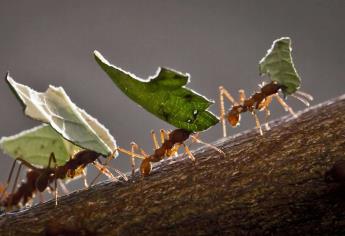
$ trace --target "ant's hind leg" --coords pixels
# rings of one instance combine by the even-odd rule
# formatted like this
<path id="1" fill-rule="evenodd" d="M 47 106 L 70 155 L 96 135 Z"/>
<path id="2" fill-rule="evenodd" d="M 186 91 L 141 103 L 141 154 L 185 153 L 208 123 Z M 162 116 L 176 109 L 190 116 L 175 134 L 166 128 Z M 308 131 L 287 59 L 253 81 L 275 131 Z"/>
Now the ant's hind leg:
<path id="1" fill-rule="evenodd" d="M 224 97 L 226 97 L 233 105 L 237 105 L 237 103 L 233 97 L 231 95 L 223 86 L 219 86 L 219 92 L 220 110 L 220 119 L 222 126 L 223 133 L 223 137 L 226 137 L 227 135 L 226 123 L 225 118 L 225 112 Z"/>
<path id="2" fill-rule="evenodd" d="M 296 113 L 293 110 L 290 106 L 286 103 L 285 102 L 279 95 L 280 94 L 277 94 L 273 95 L 277 100 L 281 106 L 286 110 L 284 111 L 287 111 L 295 117 L 297 117 Z"/>

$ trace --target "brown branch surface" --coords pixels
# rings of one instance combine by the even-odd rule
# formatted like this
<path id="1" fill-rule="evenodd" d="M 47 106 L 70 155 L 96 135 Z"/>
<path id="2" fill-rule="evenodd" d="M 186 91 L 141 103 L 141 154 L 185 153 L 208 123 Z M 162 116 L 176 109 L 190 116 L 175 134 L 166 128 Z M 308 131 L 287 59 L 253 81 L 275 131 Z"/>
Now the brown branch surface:
<path id="1" fill-rule="evenodd" d="M 102 183 L 88 189 L 73 193 L 59 199 L 59 205 L 55 206 L 53 200 L 21 212 L 4 214 L 0 218 L 0 235 L 43 235 L 44 230 L 74 230 L 74 235 L 121 235 L 202 235 L 277 234 L 281 235 L 330 234 L 345 234 L 345 191 L 341 185 L 324 183 L 324 174 L 336 161 L 345 158 L 345 95 L 299 113 L 298 118 L 286 117 L 271 123 L 272 129 L 261 136 L 254 129 L 235 136 L 219 140 L 216 144 L 226 152 L 226 158 L 207 148 L 198 150 L 195 154 L 197 160 L 194 165 L 189 159 L 166 160 L 157 166 L 149 177 L 142 180 L 137 176 L 129 181 L 125 181 Z"/>

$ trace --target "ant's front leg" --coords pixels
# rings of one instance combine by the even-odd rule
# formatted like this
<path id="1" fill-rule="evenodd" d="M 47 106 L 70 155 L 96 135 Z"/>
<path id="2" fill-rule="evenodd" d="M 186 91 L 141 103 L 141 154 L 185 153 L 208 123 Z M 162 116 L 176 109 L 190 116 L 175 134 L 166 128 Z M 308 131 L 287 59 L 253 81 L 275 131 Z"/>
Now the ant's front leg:
<path id="1" fill-rule="evenodd" d="M 199 133 L 195 133 L 197 134 L 191 135 L 192 141 L 193 142 L 199 143 L 204 145 L 212 149 L 213 149 L 221 154 L 221 155 L 226 156 L 224 152 L 222 150 L 215 146 L 211 144 L 207 143 L 203 141 L 198 137 L 199 135 Z"/>
<path id="2" fill-rule="evenodd" d="M 297 117 L 296 113 L 293 110 L 290 106 L 286 103 L 285 102 L 279 95 L 278 93 L 277 93 L 273 95 L 277 100 L 279 103 L 284 109 L 286 111 L 290 112 L 290 114 L 291 114 L 295 117 Z"/>
<path id="3" fill-rule="evenodd" d="M 185 152 L 192 161 L 195 162 L 195 157 L 194 156 L 187 145 L 183 143 L 183 144 L 185 151 Z"/>
<path id="4" fill-rule="evenodd" d="M 222 126 L 223 133 L 223 137 L 226 137 L 227 135 L 226 125 L 225 116 L 226 116 L 225 112 L 224 97 L 226 97 L 234 106 L 238 104 L 228 91 L 222 86 L 219 86 L 219 92 L 220 110 L 220 119 Z"/>

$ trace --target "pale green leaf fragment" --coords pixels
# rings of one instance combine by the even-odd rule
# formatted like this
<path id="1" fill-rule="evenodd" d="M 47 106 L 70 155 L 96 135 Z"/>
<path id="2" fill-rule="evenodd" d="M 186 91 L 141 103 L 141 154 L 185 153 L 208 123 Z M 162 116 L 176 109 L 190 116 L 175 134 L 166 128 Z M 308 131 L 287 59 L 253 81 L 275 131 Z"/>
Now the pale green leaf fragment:
<path id="1" fill-rule="evenodd" d="M 14 159 L 19 158 L 23 159 L 31 164 L 43 167 L 46 167 L 48 164 L 49 157 L 52 152 L 54 153 L 57 163 L 60 166 L 66 163 L 76 153 L 81 150 L 81 148 L 66 140 L 49 125 L 43 124 L 15 135 L 1 138 L 0 142 L 0 146 L 4 153 L 8 155 Z"/>
<path id="2" fill-rule="evenodd" d="M 51 125 L 54 129 L 66 139 L 82 148 L 94 151 L 106 156 L 113 152 L 116 148 L 116 142 L 107 129 L 94 118 L 78 107 L 72 102 L 62 87 L 55 87 L 50 85 L 48 89 L 45 92 L 41 93 L 34 90 L 29 87 L 16 82 L 7 74 L 7 82 L 24 106 L 26 115 L 32 118 Z"/>
<path id="3" fill-rule="evenodd" d="M 291 45 L 291 39 L 287 37 L 283 37 L 274 41 L 272 46 L 267 52 L 264 58 L 260 59 L 259 66 L 260 75 L 266 75 L 270 77 L 272 81 L 276 82 L 280 85 L 282 85 L 282 91 L 286 97 L 286 95 L 290 95 L 297 91 L 300 86 L 301 80 L 295 68 L 292 58 L 291 54 L 292 50 Z"/>

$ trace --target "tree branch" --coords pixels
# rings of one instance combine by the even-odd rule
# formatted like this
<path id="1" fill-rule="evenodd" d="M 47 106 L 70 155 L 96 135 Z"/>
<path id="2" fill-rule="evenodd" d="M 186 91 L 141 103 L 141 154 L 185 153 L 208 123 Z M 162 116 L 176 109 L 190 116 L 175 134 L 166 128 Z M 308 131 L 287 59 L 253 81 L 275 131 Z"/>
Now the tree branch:
<path id="1" fill-rule="evenodd" d="M 337 160 L 344 159 L 345 147 L 345 95 L 304 111 L 296 119 L 288 116 L 270 123 L 271 129 L 260 136 L 255 129 L 232 137 L 221 139 L 215 144 L 228 154 L 224 158 L 211 149 L 205 148 L 194 152 L 197 160 L 194 165 L 190 160 L 178 158 L 161 162 L 154 169 L 151 175 L 143 180 L 138 175 L 127 182 L 123 181 L 102 183 L 88 189 L 72 193 L 59 199 L 59 205 L 55 206 L 53 201 L 38 205 L 22 212 L 8 213 L 0 217 L 0 235 L 40 235 L 44 232 L 57 230 L 74 231 L 75 235 L 96 235 L 170 235 L 271 234 L 338 234 L 345 233 L 345 191 L 341 185 L 324 183 L 324 174 Z"/>

